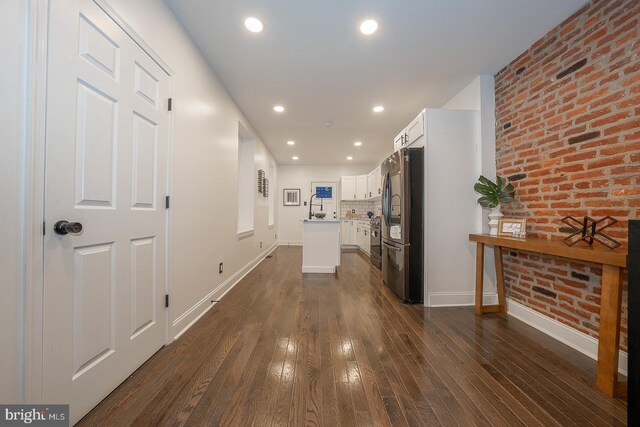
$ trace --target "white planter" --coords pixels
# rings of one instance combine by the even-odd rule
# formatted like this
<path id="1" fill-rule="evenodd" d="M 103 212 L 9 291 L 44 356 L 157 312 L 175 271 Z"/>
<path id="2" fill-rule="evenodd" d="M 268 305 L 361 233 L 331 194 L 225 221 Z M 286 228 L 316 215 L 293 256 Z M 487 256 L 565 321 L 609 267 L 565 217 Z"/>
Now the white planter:
<path id="1" fill-rule="evenodd" d="M 502 214 L 500 205 L 492 209 L 491 212 L 488 217 L 489 217 L 490 221 L 489 222 L 490 231 L 490 235 L 494 235 L 494 236 L 498 234 L 498 227 L 499 221 L 504 215 Z"/>

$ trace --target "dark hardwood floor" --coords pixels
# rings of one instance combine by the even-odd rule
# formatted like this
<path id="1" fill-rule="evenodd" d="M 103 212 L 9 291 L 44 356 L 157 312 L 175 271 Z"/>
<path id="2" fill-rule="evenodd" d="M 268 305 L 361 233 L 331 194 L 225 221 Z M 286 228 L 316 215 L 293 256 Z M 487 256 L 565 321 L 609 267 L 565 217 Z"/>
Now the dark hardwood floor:
<path id="1" fill-rule="evenodd" d="M 511 317 L 495 314 L 476 317 L 472 307 L 430 309 L 404 305 L 382 284 L 380 272 L 357 252 L 345 252 L 337 275 L 302 274 L 300 247 L 280 247 L 257 267 L 178 340 L 155 355 L 81 421 L 79 425 L 209 425 L 268 426 L 272 425 L 377 426 L 391 425 L 466 426 L 617 426 L 626 424 L 626 401 L 609 398 L 595 388 L 595 361 Z"/>

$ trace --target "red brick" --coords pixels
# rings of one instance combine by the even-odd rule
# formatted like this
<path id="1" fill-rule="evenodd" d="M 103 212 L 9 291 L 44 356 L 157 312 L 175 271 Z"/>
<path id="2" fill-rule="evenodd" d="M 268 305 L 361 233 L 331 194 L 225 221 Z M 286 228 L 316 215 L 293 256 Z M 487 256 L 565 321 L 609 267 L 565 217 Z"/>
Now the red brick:
<path id="1" fill-rule="evenodd" d="M 581 297 L 583 296 L 583 292 L 573 288 L 557 284 L 555 284 L 554 287 L 555 290 L 567 294 L 572 295 L 576 297 Z"/>
<path id="2" fill-rule="evenodd" d="M 574 155 L 566 156 L 562 159 L 566 162 L 582 161 L 582 160 L 595 158 L 597 153 L 595 150 L 589 150 L 591 151 L 586 151 L 578 153 Z"/>
<path id="3" fill-rule="evenodd" d="M 616 196 L 621 196 L 625 197 L 632 196 L 636 196 L 640 195 L 640 188 L 626 188 L 624 189 L 618 189 L 611 191 L 611 195 Z"/>
<path id="4" fill-rule="evenodd" d="M 609 135 L 630 130 L 636 129 L 640 129 L 640 118 L 634 118 L 632 119 L 615 125 L 605 129 L 605 135 Z"/>
<path id="5" fill-rule="evenodd" d="M 572 322 L 572 324 L 576 324 L 580 322 L 578 318 L 567 313 L 563 311 L 553 308 L 551 308 L 550 311 L 558 316 L 564 317 Z"/>
<path id="6" fill-rule="evenodd" d="M 560 218 L 564 215 L 586 215 L 613 214 L 620 221 L 608 230 L 610 234 L 626 244 L 626 227 L 629 218 L 640 214 L 640 196 L 636 191 L 640 186 L 640 47 L 639 21 L 640 5 L 636 0 L 591 0 L 496 75 L 496 118 L 498 123 L 512 122 L 511 129 L 496 128 L 497 174 L 507 176 L 527 172 L 527 178 L 514 184 L 517 189 L 516 201 L 503 209 L 506 215 L 529 217 L 530 236 L 556 240 L 562 239 Z M 597 265 L 573 262 L 554 257 L 521 254 L 516 258 L 505 256 L 505 266 L 510 296 L 537 311 L 578 330 L 596 337 L 601 288 L 601 270 Z M 538 298 L 530 292 L 534 281 L 540 286 L 551 287 L 557 294 L 555 307 L 547 300 Z M 628 344 L 626 294 L 624 295 L 621 331 L 622 348 Z M 559 80 L 555 80 L 556 74 L 584 58 L 588 61 L 585 66 Z M 569 145 L 568 137 L 595 131 L 602 133 L 597 138 Z M 569 271 L 580 271 L 590 276 L 590 280 L 581 282 L 569 277 Z M 516 77 L 515 70 L 526 65 L 526 71 Z M 520 271 L 508 271 L 513 266 Z"/>
<path id="7" fill-rule="evenodd" d="M 592 313 L 599 314 L 599 307 L 594 305 L 582 302 L 578 302 L 578 305 L 585 310 L 586 310 Z"/>
<path id="8" fill-rule="evenodd" d="M 582 289 L 586 288 L 586 284 L 581 282 L 577 282 L 577 281 L 565 278 L 561 278 L 560 280 L 566 285 L 576 288 Z M 524 274 L 528 274 L 528 270 L 527 272 Z"/>
<path id="9" fill-rule="evenodd" d="M 623 112 L 608 116 L 604 118 L 593 121 L 590 123 L 591 127 L 597 128 L 619 122 L 619 121 L 625 119 L 630 115 L 626 112 Z"/>
<path id="10" fill-rule="evenodd" d="M 588 169 L 594 169 L 601 168 L 609 166 L 618 165 L 624 163 L 624 157 L 619 156 L 617 157 L 608 157 L 601 160 L 595 161 L 588 164 Z"/>
<path id="11" fill-rule="evenodd" d="M 622 153 L 631 152 L 640 153 L 640 141 L 633 144 L 629 144 L 608 148 L 604 148 L 599 151 L 602 156 L 609 156 Z"/>
<path id="12" fill-rule="evenodd" d="M 612 106 L 606 106 L 606 107 L 593 111 L 593 110 L 586 114 L 576 118 L 573 123 L 579 124 L 591 121 L 595 119 L 603 116 L 610 113 L 612 110 Z"/>

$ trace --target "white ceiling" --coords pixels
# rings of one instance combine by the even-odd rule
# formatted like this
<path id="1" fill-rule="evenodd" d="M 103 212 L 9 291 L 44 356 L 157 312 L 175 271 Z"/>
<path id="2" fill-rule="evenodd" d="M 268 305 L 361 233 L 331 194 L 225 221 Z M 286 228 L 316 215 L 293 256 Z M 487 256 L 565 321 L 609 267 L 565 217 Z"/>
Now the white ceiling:
<path id="1" fill-rule="evenodd" d="M 373 165 L 392 149 L 392 138 L 424 107 L 440 107 L 479 74 L 494 74 L 581 6 L 586 0 L 233 0 L 165 0 L 185 27 L 211 66 L 280 164 L 341 164 L 356 163 Z M 371 36 L 365 36 L 359 32 L 359 22 L 371 17 L 379 21 L 379 31 Z M 248 15 L 260 18 L 266 27 L 262 33 L 254 34 L 245 29 L 243 22 Z M 272 109 L 275 104 L 285 105 L 286 112 L 278 115 Z M 372 113 L 372 106 L 382 104 L 386 110 L 380 114 Z M 353 141 L 363 141 L 362 147 L 353 147 Z M 295 140 L 295 147 L 287 146 L 286 140 Z M 334 123 L 329 129 L 323 125 L 326 120 Z M 291 159 L 294 154 L 301 158 L 296 162 Z M 345 159 L 349 155 L 355 158 L 350 162 Z"/>

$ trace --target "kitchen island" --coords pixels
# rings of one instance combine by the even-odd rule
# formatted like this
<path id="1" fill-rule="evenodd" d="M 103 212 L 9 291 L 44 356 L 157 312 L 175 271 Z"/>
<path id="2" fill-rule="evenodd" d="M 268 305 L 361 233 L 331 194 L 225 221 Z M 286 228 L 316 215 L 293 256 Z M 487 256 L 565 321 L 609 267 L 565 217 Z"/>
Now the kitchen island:
<path id="1" fill-rule="evenodd" d="M 303 250 L 302 273 L 335 273 L 336 267 L 340 265 L 340 220 L 304 220 L 303 225 Z"/>

